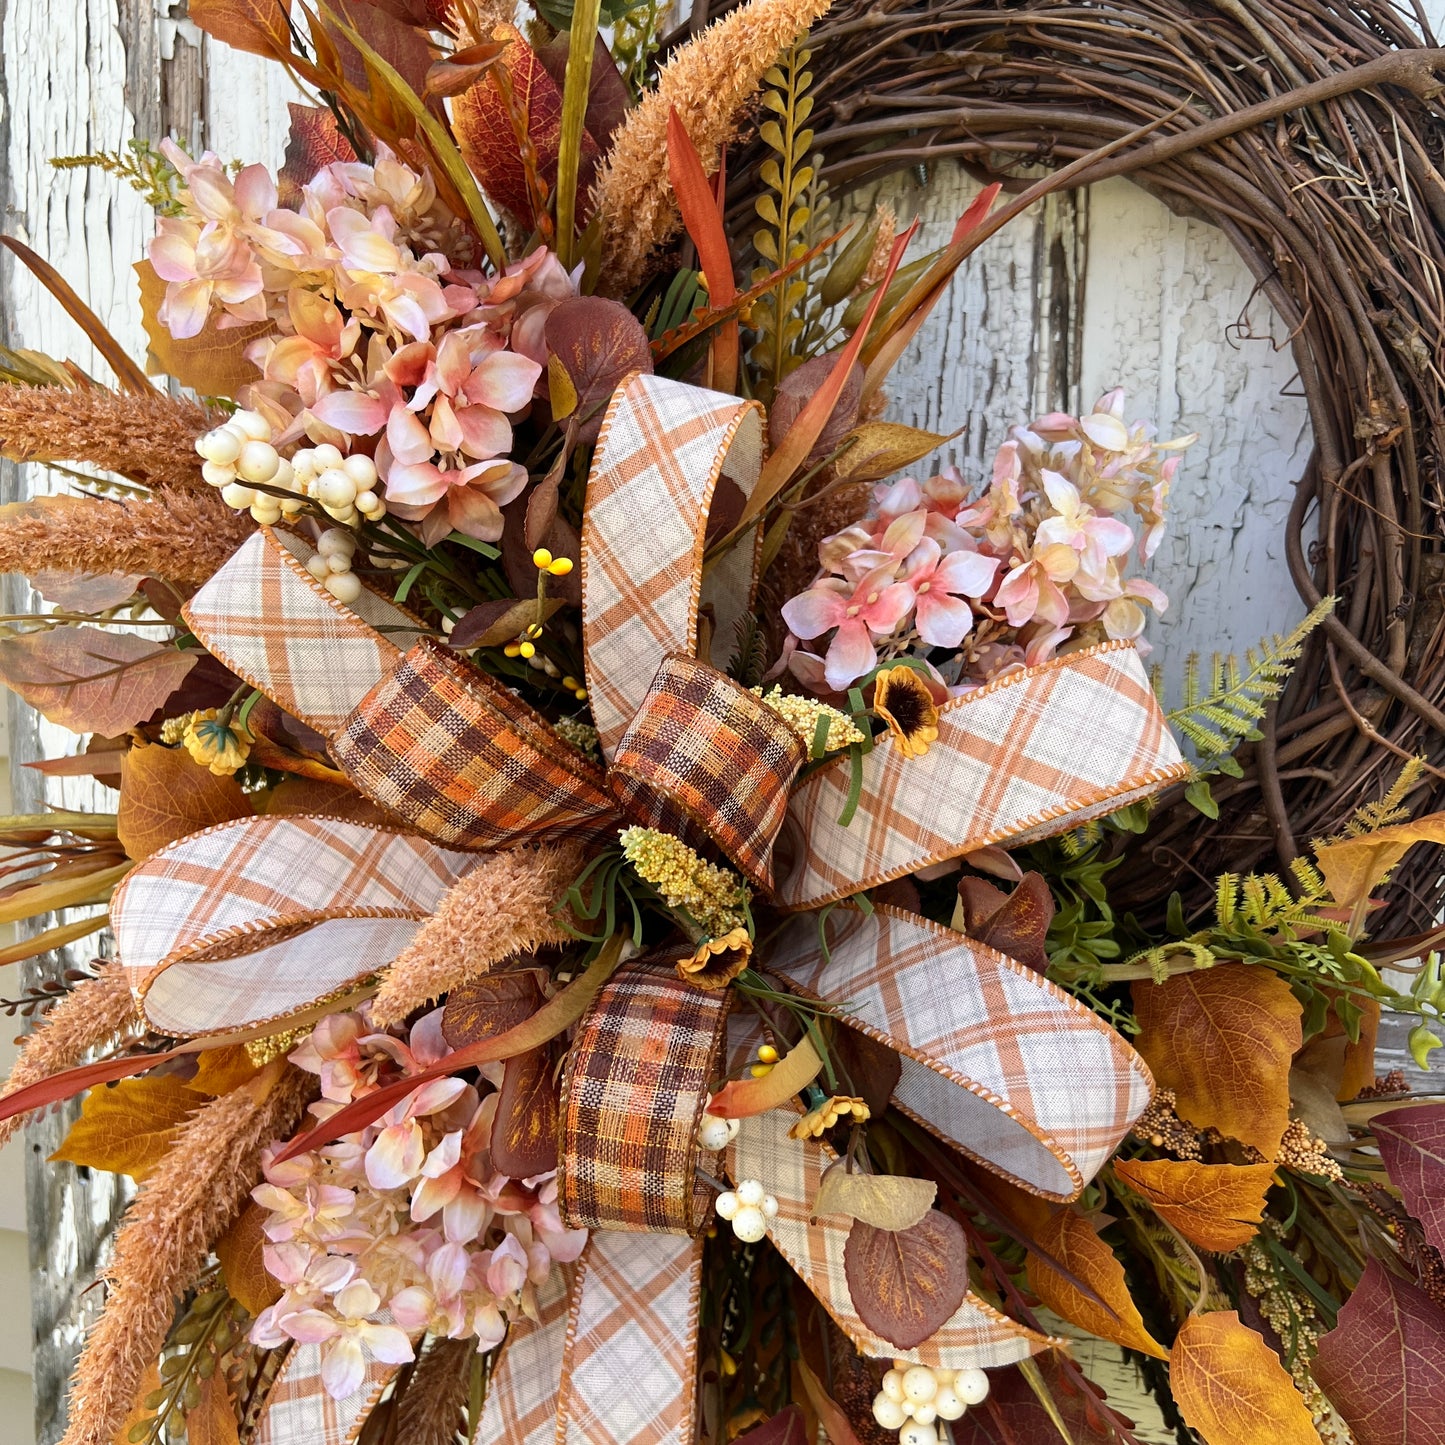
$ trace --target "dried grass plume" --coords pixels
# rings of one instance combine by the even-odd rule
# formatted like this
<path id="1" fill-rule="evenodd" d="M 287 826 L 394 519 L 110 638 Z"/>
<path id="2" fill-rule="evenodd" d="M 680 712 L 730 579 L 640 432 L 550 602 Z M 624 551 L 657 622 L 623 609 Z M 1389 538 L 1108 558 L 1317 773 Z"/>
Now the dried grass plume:
<path id="1" fill-rule="evenodd" d="M 38 498 L 0 516 L 0 572 L 34 573 L 47 569 L 93 573 L 112 572 L 140 574 L 182 584 L 201 583 L 211 576 L 254 529 L 249 517 L 226 506 L 208 486 L 196 491 L 165 488 L 150 497 L 131 498 L 122 502 L 69 496 Z"/>
<path id="2" fill-rule="evenodd" d="M 630 292 L 643 278 L 649 255 L 675 232 L 680 221 L 668 175 L 666 131 L 669 112 L 675 107 L 709 174 L 716 170 L 719 148 L 736 134 L 740 112 L 780 53 L 829 8 L 832 0 L 751 0 L 692 39 L 661 70 L 655 88 L 623 119 L 595 187 L 594 201 L 604 220 L 601 289 L 614 296 Z"/>
<path id="3" fill-rule="evenodd" d="M 395 1439 L 408 1445 L 451 1445 L 457 1436 L 468 1392 L 472 1360 L 476 1351 L 474 1341 L 441 1338 L 434 1341 L 421 1356 L 412 1374 L 397 1411 Z"/>
<path id="4" fill-rule="evenodd" d="M 451 888 L 437 910 L 388 969 L 372 1007 L 373 1017 L 382 1027 L 402 1020 L 411 1012 L 513 955 L 570 939 L 553 914 L 556 903 L 581 870 L 581 852 L 573 845 L 504 851 L 490 856 Z"/>
<path id="5" fill-rule="evenodd" d="M 194 450 L 194 441 L 218 420 L 197 402 L 172 396 L 159 390 L 141 396 L 96 387 L 74 390 L 62 387 L 37 387 L 9 384 L 0 386 L 0 450 L 16 461 L 61 461 L 89 463 L 148 486 L 167 485 L 202 488 L 201 460 Z"/>
<path id="6" fill-rule="evenodd" d="M 215 1241 L 235 1221 L 259 1175 L 261 1149 L 295 1131 L 307 1102 L 315 1095 L 315 1080 L 278 1059 L 249 1083 L 202 1106 L 186 1123 L 170 1151 L 142 1186 L 116 1237 L 113 1258 L 104 1276 L 109 1288 L 105 1309 L 86 1340 L 73 1377 L 64 1445 L 112 1445 L 132 1406 L 146 1368 L 158 1356 L 172 1322 L 176 1299 L 194 1281 Z"/>
<path id="7" fill-rule="evenodd" d="M 81 983 L 51 1007 L 40 1026 L 26 1036 L 0 1096 L 8 1095 L 81 1063 L 90 1051 L 112 1041 L 139 1025 L 131 988 L 119 963 L 101 965 L 95 978 Z M 26 1114 L 0 1121 L 0 1146 L 14 1135 L 25 1122 Z"/>

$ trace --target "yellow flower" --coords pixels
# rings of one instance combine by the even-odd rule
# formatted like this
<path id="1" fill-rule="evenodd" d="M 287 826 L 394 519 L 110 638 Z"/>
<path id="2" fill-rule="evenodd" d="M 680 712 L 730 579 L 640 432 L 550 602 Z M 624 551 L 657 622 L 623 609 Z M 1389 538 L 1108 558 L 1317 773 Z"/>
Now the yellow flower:
<path id="1" fill-rule="evenodd" d="M 220 721 L 216 709 L 191 714 L 181 740 L 193 760 L 217 776 L 230 776 L 243 766 L 248 756 L 253 739 L 246 729 L 234 721 Z"/>
<path id="2" fill-rule="evenodd" d="M 874 710 L 886 723 L 902 755 L 911 758 L 924 756 L 939 734 L 938 712 L 926 682 L 915 668 L 901 666 L 880 671 L 876 676 Z"/>
<path id="3" fill-rule="evenodd" d="M 821 1105 L 802 1116 L 788 1132 L 794 1139 L 820 1138 L 842 1119 L 850 1117 L 859 1122 L 867 1120 L 872 1114 L 863 1098 L 844 1096 L 833 1096 Z"/>
<path id="4" fill-rule="evenodd" d="M 623 853 L 639 875 L 658 890 L 668 907 L 686 913 L 709 936 L 720 937 L 745 923 L 750 891 L 738 874 L 704 860 L 682 840 L 659 830 L 633 826 L 618 835 Z"/>
<path id="5" fill-rule="evenodd" d="M 761 687 L 752 687 L 751 692 L 786 721 L 811 752 L 820 719 L 826 717 L 829 725 L 824 744 L 824 752 L 837 751 L 864 740 L 863 735 L 849 716 L 827 704 L 800 695 L 784 693 L 781 687 L 776 685 L 766 694 Z"/>
<path id="6" fill-rule="evenodd" d="M 747 967 L 752 951 L 752 942 L 746 927 L 735 927 L 722 936 L 702 940 L 691 957 L 680 960 L 676 966 L 677 975 L 684 980 L 706 989 L 717 990 L 724 988 Z"/>

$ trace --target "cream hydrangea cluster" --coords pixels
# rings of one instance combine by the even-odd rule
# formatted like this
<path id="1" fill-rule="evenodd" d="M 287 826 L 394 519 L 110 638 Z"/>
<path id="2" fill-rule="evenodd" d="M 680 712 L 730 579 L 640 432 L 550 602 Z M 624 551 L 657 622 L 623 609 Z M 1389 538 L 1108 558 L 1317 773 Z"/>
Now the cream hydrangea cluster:
<path id="1" fill-rule="evenodd" d="M 247 511 L 260 524 L 271 525 L 300 516 L 308 500 L 316 503 L 327 515 L 349 527 L 362 519 L 379 520 L 387 513 L 374 460 L 361 453 L 346 456 L 330 443 L 297 451 L 290 459 L 279 454 L 270 422 L 259 412 L 240 409 L 222 425 L 202 435 L 194 445 L 203 462 L 203 480 L 219 489 L 223 500 L 234 509 Z"/>
<path id="2" fill-rule="evenodd" d="M 964 1415 L 969 1406 L 981 1403 L 989 1392 L 989 1381 L 984 1371 L 974 1368 L 953 1371 L 895 1359 L 893 1368 L 884 1375 L 881 1390 L 873 1400 L 873 1414 L 877 1423 L 885 1429 L 898 1429 L 900 1445 L 937 1445 L 941 1438 L 935 1422 L 957 1420 Z"/>

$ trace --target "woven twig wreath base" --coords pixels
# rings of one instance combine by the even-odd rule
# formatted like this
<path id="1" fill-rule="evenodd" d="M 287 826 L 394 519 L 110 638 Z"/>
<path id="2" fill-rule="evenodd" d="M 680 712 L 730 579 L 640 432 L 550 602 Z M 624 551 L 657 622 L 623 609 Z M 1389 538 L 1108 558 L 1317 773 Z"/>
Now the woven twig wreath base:
<path id="1" fill-rule="evenodd" d="M 1241 750 L 1244 778 L 1216 780 L 1221 817 L 1211 824 L 1172 790 L 1148 838 L 1111 877 L 1111 898 L 1153 920 L 1174 887 L 1201 903 L 1217 871 L 1279 866 L 1378 794 L 1412 753 L 1445 765 L 1445 481 L 1442 477 L 1445 417 L 1445 112 L 1439 103 L 1445 59 L 1423 21 L 1371 0 L 1348 7 L 1311 0 L 1135 0 L 1115 6 L 963 0 L 843 0 L 813 31 L 816 136 L 836 192 L 906 167 L 953 158 L 976 176 L 1020 189 L 1019 167 L 1065 164 L 1153 120 L 1163 122 L 1146 140 L 1092 168 L 1076 185 L 1125 173 L 1176 208 L 1211 220 L 1229 235 L 1287 328 L 1314 430 L 1314 456 L 1297 484 L 1284 545 L 1292 578 L 1306 604 L 1336 594 L 1337 614 L 1315 634 L 1286 694 L 1266 718 L 1264 741 Z M 1379 933 L 1397 936 L 1428 928 L 1445 899 L 1445 882 L 1432 855 L 1397 873 Z M 745 152 L 733 169 L 736 233 L 747 234 L 757 152 Z M 1417 811 L 1445 806 L 1445 771 L 1428 773 L 1410 804 Z"/>

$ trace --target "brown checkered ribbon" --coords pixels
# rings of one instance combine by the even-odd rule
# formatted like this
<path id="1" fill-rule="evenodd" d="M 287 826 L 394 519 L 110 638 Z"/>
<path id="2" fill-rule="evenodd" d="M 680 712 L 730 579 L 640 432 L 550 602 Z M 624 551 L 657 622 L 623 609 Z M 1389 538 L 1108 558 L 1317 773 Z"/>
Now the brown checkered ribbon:
<path id="1" fill-rule="evenodd" d="M 651 960 L 623 969 L 609 981 L 579 1025 L 568 1058 L 563 1087 L 560 1203 L 569 1227 L 696 1234 L 709 1220 L 711 1191 L 694 1176 L 699 1153 L 695 1135 L 712 1084 L 720 1077 L 728 996 L 726 990 L 703 990 L 680 980 L 665 960 Z"/>
<path id="2" fill-rule="evenodd" d="M 673 656 L 663 660 L 639 709 L 619 741 L 607 781 L 630 821 L 676 835 L 704 854 L 718 850 L 761 888 L 772 891 L 772 845 L 787 811 L 789 787 L 807 757 L 799 737 L 778 713 L 724 674 L 688 656 Z"/>
<path id="3" fill-rule="evenodd" d="M 333 754 L 361 791 L 434 839 L 460 848 L 492 849 L 571 836 L 599 836 L 617 830 L 617 813 L 600 772 L 519 699 L 433 639 L 423 637 L 361 699 L 331 743 Z"/>
<path id="4" fill-rule="evenodd" d="M 737 546 L 703 578 L 704 533 L 719 487 L 748 496 L 761 458 L 761 410 L 754 405 L 652 376 L 629 379 L 613 399 L 594 458 L 582 533 L 583 626 L 589 694 L 610 774 L 591 769 L 530 710 L 419 631 L 402 610 L 369 592 L 347 610 L 307 574 L 307 544 L 266 530 L 249 540 L 186 608 L 195 635 L 239 674 L 327 735 L 352 778 L 427 839 L 325 818 L 256 818 L 195 834 L 137 866 L 112 906 L 121 954 L 155 1026 L 183 1035 L 283 1017 L 387 963 L 483 848 L 561 836 L 600 837 L 626 815 L 692 838 L 731 859 L 789 909 L 810 909 L 991 843 L 1042 838 L 1146 795 L 1185 771 L 1132 646 L 1114 643 L 1011 675 L 941 709 L 939 738 L 924 758 L 904 759 L 886 738 L 864 759 L 861 801 L 850 827 L 838 825 L 850 784 L 847 762 L 826 765 L 792 788 L 803 749 L 763 705 L 697 657 L 701 615 L 722 640 L 751 602 L 753 548 Z M 551 1415 L 558 1445 L 690 1444 L 700 1222 L 691 1135 L 715 1063 L 722 997 L 692 989 L 654 964 L 620 973 L 583 1027 L 568 1071 L 566 1210 L 597 1226 L 583 1259 L 534 1320 L 516 1325 L 477 1441 L 542 1441 Z M 811 917 L 784 932 L 763 962 L 790 987 L 840 1003 L 846 1022 L 895 1048 L 905 1061 L 895 1103 L 918 1122 L 1036 1194 L 1073 1198 L 1144 1108 L 1150 1079 L 1132 1050 L 1094 1015 L 1015 962 L 907 913 L 843 909 L 829 917 L 826 951 Z M 868 1353 L 897 1353 L 864 1330 L 847 1296 L 838 1228 L 806 1222 L 826 1152 L 786 1140 L 786 1114 L 748 1121 L 730 1153 L 735 1174 L 766 1179 L 782 1205 L 772 1236 L 834 1316 Z M 971 1298 L 919 1356 L 952 1367 L 1006 1362 L 1047 1344 Z M 297 1414 L 318 1445 L 337 1445 L 350 1425 Z M 299 1401 L 311 1389 L 298 1373 L 290 1388 Z"/>

